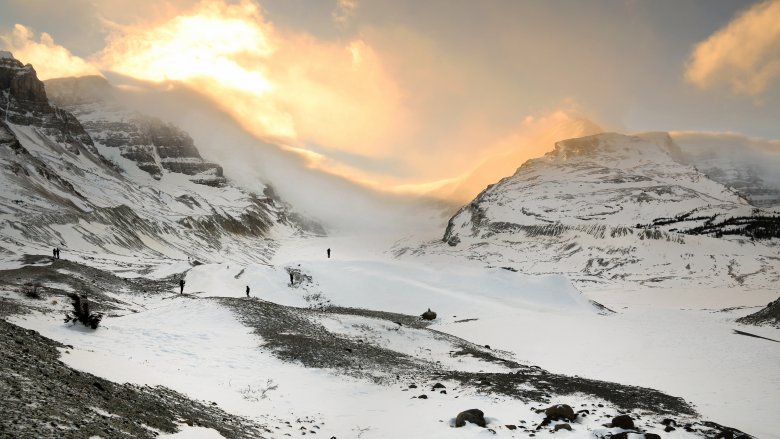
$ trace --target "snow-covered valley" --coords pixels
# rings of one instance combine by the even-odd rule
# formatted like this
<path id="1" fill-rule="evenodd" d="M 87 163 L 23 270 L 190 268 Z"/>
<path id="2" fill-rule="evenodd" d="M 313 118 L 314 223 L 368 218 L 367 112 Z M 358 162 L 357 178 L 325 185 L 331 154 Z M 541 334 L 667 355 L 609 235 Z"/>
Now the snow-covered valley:
<path id="1" fill-rule="evenodd" d="M 325 227 L 297 212 L 266 183 L 242 187 L 198 151 L 195 140 L 175 125 L 135 112 L 105 97 L 112 87 L 99 77 L 70 79 L 42 85 L 31 68 L 6 55 L 0 61 L 0 183 L 0 343 L 1 437 L 130 438 L 134 437 L 237 438 L 325 437 L 330 438 L 534 437 L 611 438 L 780 437 L 780 329 L 767 303 L 777 299 L 780 253 L 777 210 L 767 197 L 756 207 L 724 179 L 713 180 L 685 161 L 672 138 L 662 132 L 631 136 L 609 133 L 562 141 L 547 156 L 526 162 L 512 175 L 491 186 L 447 221 L 439 205 L 426 207 L 415 230 L 385 220 L 364 229 Z M 103 317 L 94 329 L 62 318 L 74 309 L 75 293 Z M 735 320 L 762 311 L 764 325 L 742 324 Z M 763 194 L 766 188 L 749 186 L 751 194 Z M 48 89 L 62 108 L 49 102 Z"/>

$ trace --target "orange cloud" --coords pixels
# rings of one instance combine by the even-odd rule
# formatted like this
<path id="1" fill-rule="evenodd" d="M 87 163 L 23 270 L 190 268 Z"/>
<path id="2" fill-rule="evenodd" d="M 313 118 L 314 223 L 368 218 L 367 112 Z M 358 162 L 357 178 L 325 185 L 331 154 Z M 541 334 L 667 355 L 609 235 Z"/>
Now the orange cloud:
<path id="1" fill-rule="evenodd" d="M 780 0 L 769 0 L 756 4 L 739 15 L 723 28 L 696 46 L 686 67 L 685 75 L 686 79 L 701 88 L 713 88 L 717 86 L 728 85 L 734 93 L 758 96 L 767 90 L 780 76 Z"/>
<path id="2" fill-rule="evenodd" d="M 23 62 L 32 64 L 35 68 L 39 78 L 44 79 L 63 77 L 93 75 L 100 75 L 99 70 L 89 62 L 71 53 L 68 49 L 56 44 L 48 33 L 42 33 L 37 41 L 35 33 L 31 29 L 20 24 L 16 24 L 11 32 L 0 36 L 0 43 L 4 49 L 11 51 L 17 59 Z"/>
<path id="3" fill-rule="evenodd" d="M 328 148 L 360 153 L 372 150 L 402 116 L 401 95 L 398 87 L 384 69 L 381 60 L 369 45 L 359 39 L 343 43 L 326 43 L 304 34 L 285 34 L 265 20 L 256 4 L 247 0 L 232 5 L 216 0 L 206 0 L 189 11 L 162 22 L 117 27 L 99 58 L 102 67 L 139 79 L 159 82 L 180 81 L 211 97 L 225 110 L 237 118 L 247 130 L 261 137 L 281 138 L 284 142 L 300 145 L 310 141 Z"/>

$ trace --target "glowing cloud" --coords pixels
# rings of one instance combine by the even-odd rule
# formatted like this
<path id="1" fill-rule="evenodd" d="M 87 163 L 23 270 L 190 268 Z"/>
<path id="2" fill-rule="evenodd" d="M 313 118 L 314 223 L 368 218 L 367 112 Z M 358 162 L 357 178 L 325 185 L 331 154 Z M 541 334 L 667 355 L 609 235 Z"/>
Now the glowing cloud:
<path id="1" fill-rule="evenodd" d="M 251 1 L 229 4 L 216 0 L 207 0 L 193 9 L 163 22 L 117 27 L 99 58 L 103 67 L 138 79 L 158 82 L 180 81 L 213 98 L 221 107 L 239 120 L 246 129 L 260 137 L 281 139 L 287 143 L 298 144 L 310 142 L 341 150 L 363 152 L 389 131 L 400 115 L 400 92 L 390 76 L 386 74 L 379 58 L 365 42 L 356 40 L 343 44 L 321 42 L 308 35 L 284 34 L 265 20 L 259 8 Z"/>
<path id="2" fill-rule="evenodd" d="M 12 52 L 16 58 L 25 63 L 33 64 L 40 79 L 45 79 L 74 76 L 100 75 L 99 70 L 89 62 L 71 53 L 68 49 L 56 44 L 48 33 L 43 32 L 37 42 L 35 33 L 30 29 L 17 23 L 11 32 L 0 36 L 0 44 L 3 48 Z"/>
<path id="3" fill-rule="evenodd" d="M 685 78 L 701 88 L 710 88 L 728 84 L 734 93 L 756 96 L 765 92 L 780 75 L 780 0 L 769 0 L 754 5 L 739 15 L 723 28 L 696 46 L 686 67 Z"/>

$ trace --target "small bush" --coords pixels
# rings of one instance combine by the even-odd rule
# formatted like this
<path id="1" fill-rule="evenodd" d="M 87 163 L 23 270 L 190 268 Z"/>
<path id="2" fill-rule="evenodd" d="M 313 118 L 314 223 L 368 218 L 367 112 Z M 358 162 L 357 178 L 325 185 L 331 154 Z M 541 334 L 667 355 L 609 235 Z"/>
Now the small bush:
<path id="1" fill-rule="evenodd" d="M 30 282 L 23 285 L 22 289 L 22 293 L 27 297 L 33 299 L 41 299 L 41 283 L 34 283 Z"/>
<path id="2" fill-rule="evenodd" d="M 72 322 L 74 323 L 79 322 L 92 329 L 97 329 L 104 314 L 90 312 L 90 306 L 87 298 L 74 293 L 68 294 L 72 301 L 73 310 L 66 314 L 65 323 Z"/>

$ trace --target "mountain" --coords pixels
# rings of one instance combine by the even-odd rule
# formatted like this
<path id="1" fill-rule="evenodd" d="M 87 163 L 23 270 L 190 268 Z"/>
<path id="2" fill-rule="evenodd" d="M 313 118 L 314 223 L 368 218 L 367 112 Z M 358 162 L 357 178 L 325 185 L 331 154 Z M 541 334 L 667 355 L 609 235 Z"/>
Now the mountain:
<path id="1" fill-rule="evenodd" d="M 242 260 L 263 262 L 273 253 L 274 244 L 270 237 L 322 231 L 320 227 L 300 217 L 276 196 L 270 187 L 261 187 L 262 193 L 249 192 L 234 185 L 223 175 L 221 167 L 202 158 L 189 135 L 169 123 L 127 110 L 110 98 L 111 86 L 102 78 L 93 77 L 57 80 L 45 85 L 39 80 L 32 65 L 23 65 L 6 51 L 0 58 L 0 181 L 4 189 L 0 195 L 0 253 L 21 255 L 32 251 L 50 253 L 53 246 L 62 247 L 64 252 L 85 257 L 121 257 L 127 264 L 144 263 L 164 258 L 212 261 L 230 254 Z"/>
<path id="2" fill-rule="evenodd" d="M 564 272 L 581 285 L 620 281 L 654 285 L 675 284 L 763 286 L 780 279 L 776 261 L 780 258 L 780 222 L 774 213 L 754 206 L 735 191 L 709 178 L 690 165 L 682 163 L 685 155 L 667 133 L 652 133 L 630 136 L 612 132 L 558 142 L 551 152 L 540 158 L 527 161 L 512 175 L 487 188 L 449 220 L 442 243 L 426 244 L 419 251 L 448 254 L 529 273 Z M 397 254 L 406 254 L 410 249 L 399 248 Z"/>
<path id="3" fill-rule="evenodd" d="M 142 170 L 159 180 L 165 171 L 189 175 L 192 182 L 220 187 L 227 182 L 219 165 L 203 160 L 192 139 L 187 133 L 170 123 L 126 109 L 114 99 L 112 86 L 103 78 L 96 76 L 86 77 L 53 79 L 45 82 L 46 92 L 53 103 L 75 115 L 95 142 L 104 146 L 117 149 L 120 156 L 133 161 Z M 112 151 L 106 150 L 108 156 L 117 155 Z"/>
<path id="4" fill-rule="evenodd" d="M 430 195 L 440 198 L 464 203 L 472 198 L 495 179 L 513 172 L 518 164 L 526 160 L 529 156 L 540 155 L 547 151 L 559 140 L 597 134 L 603 131 L 598 125 L 584 118 L 573 117 L 563 114 L 557 114 L 552 117 L 549 123 L 540 128 L 525 131 L 521 134 L 513 136 L 506 141 L 506 146 L 498 151 L 492 153 L 465 176 L 430 193 Z"/>
<path id="5" fill-rule="evenodd" d="M 672 135 L 682 151 L 684 163 L 691 164 L 712 179 L 734 189 L 754 205 L 767 208 L 780 208 L 780 142 L 749 138 L 736 134 L 681 132 Z"/>

